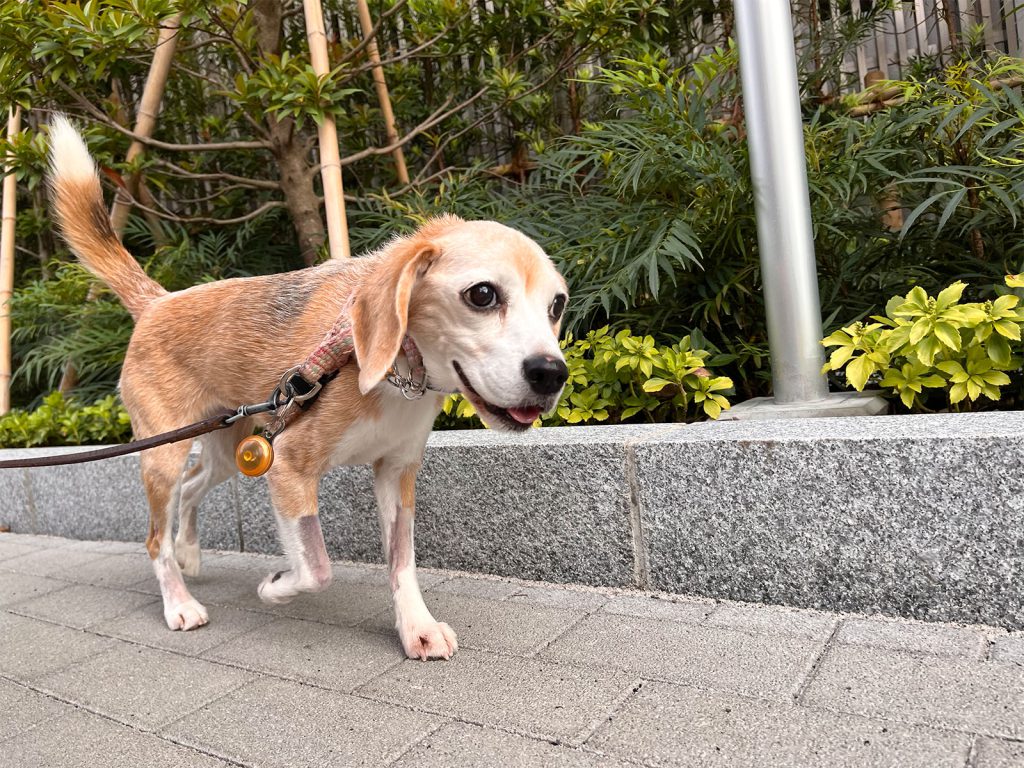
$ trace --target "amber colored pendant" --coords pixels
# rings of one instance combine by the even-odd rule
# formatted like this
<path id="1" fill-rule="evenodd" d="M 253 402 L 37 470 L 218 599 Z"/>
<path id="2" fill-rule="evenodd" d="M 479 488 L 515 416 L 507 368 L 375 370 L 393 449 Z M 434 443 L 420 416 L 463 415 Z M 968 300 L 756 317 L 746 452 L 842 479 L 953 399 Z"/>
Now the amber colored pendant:
<path id="1" fill-rule="evenodd" d="M 263 475 L 270 469 L 274 458 L 273 448 L 269 440 L 260 435 L 252 435 L 245 438 L 238 444 L 235 454 L 236 463 L 240 471 L 248 477 L 257 477 Z"/>

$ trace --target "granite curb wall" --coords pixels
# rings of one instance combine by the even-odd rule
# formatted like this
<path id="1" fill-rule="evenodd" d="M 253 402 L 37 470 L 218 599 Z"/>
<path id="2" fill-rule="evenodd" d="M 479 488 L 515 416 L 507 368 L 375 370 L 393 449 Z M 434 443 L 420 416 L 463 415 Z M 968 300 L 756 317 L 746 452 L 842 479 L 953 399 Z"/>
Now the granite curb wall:
<path id="1" fill-rule="evenodd" d="M 651 589 L 734 600 L 1024 628 L 1024 413 L 999 413 L 809 419 L 669 425 L 550 428 L 515 436 L 485 431 L 438 432 L 431 437 L 418 483 L 417 558 L 422 565 L 558 582 Z M 32 470 L 0 470 L 0 522 L 15 531 L 91 539 L 145 540 L 148 515 L 136 456 L 86 464 Z M 361 466 L 336 469 L 323 478 L 320 491 L 322 523 L 330 555 L 340 560 L 381 561 L 371 469 Z M 200 509 L 200 534 L 203 547 L 266 553 L 280 552 L 264 481 L 238 477 L 210 493 Z M 0 457 L 53 453 L 53 449 L 0 451 Z"/>

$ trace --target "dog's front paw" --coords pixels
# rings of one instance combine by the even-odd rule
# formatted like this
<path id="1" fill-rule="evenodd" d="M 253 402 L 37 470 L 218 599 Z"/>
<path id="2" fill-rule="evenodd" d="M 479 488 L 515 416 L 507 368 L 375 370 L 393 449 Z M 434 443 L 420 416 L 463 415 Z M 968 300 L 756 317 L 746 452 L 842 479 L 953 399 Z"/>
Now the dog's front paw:
<path id="1" fill-rule="evenodd" d="M 458 651 L 456 634 L 446 623 L 438 622 L 426 622 L 421 624 L 399 629 L 403 647 L 408 658 L 426 660 L 436 658 L 447 660 Z"/>
<path id="2" fill-rule="evenodd" d="M 208 614 L 204 606 L 193 598 L 182 603 L 172 606 L 165 606 L 164 614 L 167 625 L 171 630 L 191 630 L 206 624 L 208 620 Z"/>

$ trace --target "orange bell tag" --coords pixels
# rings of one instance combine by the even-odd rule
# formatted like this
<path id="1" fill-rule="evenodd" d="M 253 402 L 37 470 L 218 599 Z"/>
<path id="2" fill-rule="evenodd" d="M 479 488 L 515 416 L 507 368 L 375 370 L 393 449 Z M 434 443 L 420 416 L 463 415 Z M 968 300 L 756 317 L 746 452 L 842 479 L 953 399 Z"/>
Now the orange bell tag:
<path id="1" fill-rule="evenodd" d="M 236 463 L 240 471 L 248 477 L 257 477 L 263 475 L 270 469 L 274 458 L 273 448 L 269 440 L 260 435 L 252 435 L 245 438 L 238 444 L 235 454 Z"/>

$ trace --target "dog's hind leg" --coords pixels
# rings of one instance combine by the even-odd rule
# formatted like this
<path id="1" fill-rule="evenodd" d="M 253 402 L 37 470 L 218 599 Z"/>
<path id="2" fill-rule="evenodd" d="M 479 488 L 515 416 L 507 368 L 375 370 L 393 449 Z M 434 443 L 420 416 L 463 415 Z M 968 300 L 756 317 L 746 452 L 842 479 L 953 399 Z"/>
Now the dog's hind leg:
<path id="1" fill-rule="evenodd" d="M 416 575 L 414 545 L 415 481 L 419 465 L 400 462 L 379 461 L 374 464 L 376 493 L 383 546 L 387 562 L 396 615 L 396 628 L 407 657 L 424 660 L 435 658 L 449 659 L 458 649 L 456 634 L 446 623 L 436 621 L 423 601 Z"/>
<path id="2" fill-rule="evenodd" d="M 238 441 L 252 430 L 247 419 L 230 428 L 206 434 L 199 439 L 202 448 L 199 458 L 185 473 L 182 485 L 178 516 L 178 528 L 174 543 L 175 558 L 185 576 L 196 576 L 200 572 L 201 554 L 196 521 L 198 506 L 209 491 L 234 475 L 237 470 L 234 459 L 234 450 Z"/>
<path id="3" fill-rule="evenodd" d="M 142 453 L 141 461 L 143 480 L 150 507 L 149 533 L 146 544 L 161 589 L 165 621 L 171 630 L 189 630 L 207 623 L 208 617 L 206 610 L 187 590 L 175 555 L 172 531 L 175 513 L 179 506 L 183 471 L 190 447 L 188 442 L 180 442 L 148 450 Z"/>
<path id="4" fill-rule="evenodd" d="M 266 577 L 258 588 L 259 597 L 267 603 L 285 603 L 301 592 L 315 592 L 323 590 L 331 583 L 332 573 L 319 521 L 317 504 L 318 474 L 290 466 L 284 454 L 267 475 L 270 493 L 282 545 L 290 566 L 288 570 L 277 572 Z"/>

